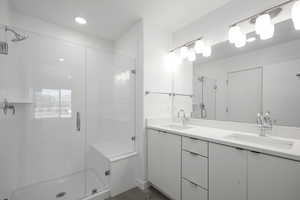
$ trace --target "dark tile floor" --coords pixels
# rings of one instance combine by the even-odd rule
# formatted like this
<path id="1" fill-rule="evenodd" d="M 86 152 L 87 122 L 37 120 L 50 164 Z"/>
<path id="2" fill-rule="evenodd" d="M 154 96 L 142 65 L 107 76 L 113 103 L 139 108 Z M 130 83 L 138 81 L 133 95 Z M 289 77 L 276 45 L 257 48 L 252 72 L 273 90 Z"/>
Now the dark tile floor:
<path id="1" fill-rule="evenodd" d="M 133 188 L 135 189 L 130 190 L 115 197 L 108 200 L 170 200 L 164 196 L 156 190 L 154 188 L 150 188 L 144 191 L 141 190 L 137 188 Z"/>

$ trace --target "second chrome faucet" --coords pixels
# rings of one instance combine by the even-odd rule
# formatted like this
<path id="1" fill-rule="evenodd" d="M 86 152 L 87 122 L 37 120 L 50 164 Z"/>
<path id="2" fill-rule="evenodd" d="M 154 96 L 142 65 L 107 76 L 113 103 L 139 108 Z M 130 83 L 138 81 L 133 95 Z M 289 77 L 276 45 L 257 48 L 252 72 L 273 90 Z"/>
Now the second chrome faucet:
<path id="1" fill-rule="evenodd" d="M 266 136 L 266 130 L 272 130 L 273 126 L 273 124 L 270 112 L 268 110 L 265 114 L 259 113 L 257 115 L 257 124 L 260 129 L 260 136 Z"/>

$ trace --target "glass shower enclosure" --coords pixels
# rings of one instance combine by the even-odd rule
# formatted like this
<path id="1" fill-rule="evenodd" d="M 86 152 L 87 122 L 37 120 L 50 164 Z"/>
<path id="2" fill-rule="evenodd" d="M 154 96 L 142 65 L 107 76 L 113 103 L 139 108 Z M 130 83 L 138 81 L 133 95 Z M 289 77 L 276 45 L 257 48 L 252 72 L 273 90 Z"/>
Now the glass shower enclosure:
<path id="1" fill-rule="evenodd" d="M 95 167 L 89 167 L 87 154 L 89 146 L 95 143 L 119 148 L 118 153 L 126 152 L 135 150 L 135 145 L 132 139 L 135 138 L 135 63 L 134 59 L 117 54 L 111 50 L 102 50 L 84 47 L 80 45 L 13 27 L 17 31 L 29 37 L 25 41 L 15 42 L 11 41 L 11 36 L 8 32 L 0 41 L 7 39 L 8 49 L 8 55 L 0 55 L 0 102 L 5 100 L 14 106 L 16 111 L 15 115 L 9 112 L 5 115 L 1 111 L 0 122 L 3 128 L 0 134 L 0 156 L 4 162 L 0 168 L 0 198 L 6 198 L 14 200 L 26 200 L 83 199 L 100 193 L 109 189 L 105 170 L 100 170 Z"/>

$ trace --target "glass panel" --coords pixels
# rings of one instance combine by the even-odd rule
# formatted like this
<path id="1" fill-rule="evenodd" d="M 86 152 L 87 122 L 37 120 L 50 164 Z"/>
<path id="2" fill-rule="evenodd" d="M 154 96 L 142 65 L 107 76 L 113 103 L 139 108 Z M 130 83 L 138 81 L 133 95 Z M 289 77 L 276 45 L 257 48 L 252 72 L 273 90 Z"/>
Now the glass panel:
<path id="1" fill-rule="evenodd" d="M 116 54 L 112 52 L 96 51 L 88 48 L 87 53 L 87 113 L 88 125 L 87 130 L 88 144 L 90 148 L 98 149 L 103 154 L 107 157 L 113 157 L 133 152 L 135 149 L 134 139 L 135 135 L 135 60 L 128 57 Z"/>

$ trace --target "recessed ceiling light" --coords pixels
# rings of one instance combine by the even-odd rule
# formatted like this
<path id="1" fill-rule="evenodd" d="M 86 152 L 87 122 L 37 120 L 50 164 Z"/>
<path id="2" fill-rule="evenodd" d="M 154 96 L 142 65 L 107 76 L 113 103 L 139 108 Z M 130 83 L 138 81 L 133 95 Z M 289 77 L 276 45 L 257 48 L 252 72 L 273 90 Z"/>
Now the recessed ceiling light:
<path id="1" fill-rule="evenodd" d="M 255 37 L 251 37 L 247 39 L 247 42 L 250 43 L 256 41 L 256 38 Z"/>
<path id="2" fill-rule="evenodd" d="M 65 59 L 63 58 L 59 58 L 59 62 L 64 62 Z"/>
<path id="3" fill-rule="evenodd" d="M 75 17 L 75 20 L 77 23 L 82 25 L 87 24 L 87 20 L 81 17 Z"/>

